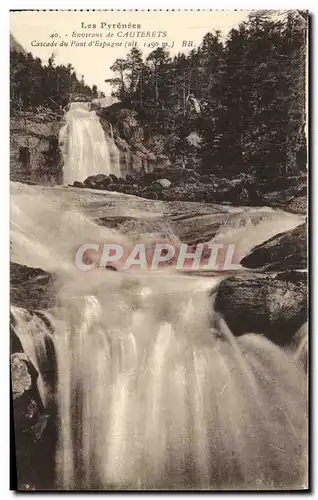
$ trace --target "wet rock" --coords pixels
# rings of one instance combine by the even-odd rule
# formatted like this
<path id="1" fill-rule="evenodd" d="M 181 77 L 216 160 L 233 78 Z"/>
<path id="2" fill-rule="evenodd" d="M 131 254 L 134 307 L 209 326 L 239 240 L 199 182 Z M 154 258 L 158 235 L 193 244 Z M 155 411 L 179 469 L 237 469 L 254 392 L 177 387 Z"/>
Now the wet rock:
<path id="1" fill-rule="evenodd" d="M 112 184 L 107 185 L 107 190 L 110 191 L 117 191 L 120 186 L 119 186 L 116 184 L 112 183 Z"/>
<path id="2" fill-rule="evenodd" d="M 111 265 L 106 265 L 105 269 L 109 271 L 118 271 L 116 267 Z"/>
<path id="3" fill-rule="evenodd" d="M 112 183 L 116 184 L 118 181 L 118 177 L 117 179 L 116 175 L 112 174 L 108 174 L 110 175 L 108 176 Z"/>
<path id="4" fill-rule="evenodd" d="M 259 268 L 264 270 L 279 271 L 298 269 L 305 269 L 307 266 L 307 228 L 306 224 L 302 224 L 293 229 L 288 231 L 274 236 L 260 245 L 256 246 L 247 256 L 242 259 L 240 263 L 245 267 L 254 269 Z"/>
<path id="5" fill-rule="evenodd" d="M 73 184 L 73 187 L 82 188 L 84 188 L 84 183 L 79 181 L 75 181 Z"/>
<path id="6" fill-rule="evenodd" d="M 19 338 L 16 334 L 14 329 L 15 321 L 14 317 L 13 316 L 11 312 L 10 317 L 10 354 L 23 352 L 23 348 L 21 342 Z"/>
<path id="7" fill-rule="evenodd" d="M 85 188 L 98 189 L 102 189 L 106 188 L 106 186 L 112 182 L 108 175 L 102 174 L 97 174 L 99 175 L 89 176 L 84 182 L 84 186 Z"/>
<path id="8" fill-rule="evenodd" d="M 32 268 L 13 262 L 10 265 L 10 295 L 11 305 L 25 308 L 29 310 L 36 309 L 46 309 L 55 305 L 56 301 L 56 292 L 54 278 L 51 274 L 39 268 Z"/>
<path id="9" fill-rule="evenodd" d="M 228 278 L 221 282 L 216 294 L 215 303 L 215 308 L 224 318 L 235 335 L 239 336 L 245 333 L 258 333 L 264 335 L 279 345 L 291 345 L 294 341 L 294 337 L 297 331 L 307 319 L 307 280 L 306 273 L 290 272 L 279 275 L 262 275 L 255 273 L 248 273 Z"/>
<path id="10" fill-rule="evenodd" d="M 11 355 L 11 368 L 12 384 L 13 400 L 23 395 L 24 392 L 30 390 L 32 384 L 32 380 L 31 376 L 29 372 L 28 366 L 31 363 L 25 353 L 15 353 Z"/>
<path id="11" fill-rule="evenodd" d="M 27 355 L 23 352 L 20 352 L 11 354 L 11 384 L 13 401 L 15 428 L 17 432 L 23 432 L 30 431 L 32 426 L 36 423 L 35 418 L 38 412 L 42 409 L 42 405 L 37 388 L 37 384 L 38 372 Z"/>

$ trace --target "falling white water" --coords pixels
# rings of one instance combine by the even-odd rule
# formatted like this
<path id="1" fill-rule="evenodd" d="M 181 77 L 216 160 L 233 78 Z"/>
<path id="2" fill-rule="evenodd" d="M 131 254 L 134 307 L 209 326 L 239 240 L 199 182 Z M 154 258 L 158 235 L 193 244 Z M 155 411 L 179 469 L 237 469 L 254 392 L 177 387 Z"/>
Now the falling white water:
<path id="1" fill-rule="evenodd" d="M 117 147 L 112 138 L 106 136 L 99 119 L 95 111 L 90 110 L 90 103 L 80 102 L 70 103 L 70 109 L 66 112 L 65 117 L 66 124 L 61 128 L 59 140 L 64 159 L 63 176 L 63 180 L 64 184 L 71 184 L 75 181 L 80 181 L 82 182 L 90 176 L 100 174 L 113 174 L 120 178 L 119 152 Z"/>

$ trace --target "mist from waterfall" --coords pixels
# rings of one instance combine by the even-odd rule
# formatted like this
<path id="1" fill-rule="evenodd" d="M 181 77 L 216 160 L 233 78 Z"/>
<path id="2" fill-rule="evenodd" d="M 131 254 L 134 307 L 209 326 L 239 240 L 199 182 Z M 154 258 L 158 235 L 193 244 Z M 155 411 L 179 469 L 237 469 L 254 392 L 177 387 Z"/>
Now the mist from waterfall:
<path id="1" fill-rule="evenodd" d="M 70 104 L 69 110 L 65 114 L 65 124 L 60 131 L 59 141 L 61 150 L 64 158 L 63 177 L 64 184 L 71 184 L 75 181 L 83 182 L 89 176 L 100 174 L 113 174 L 120 178 L 119 152 L 113 138 L 106 136 L 96 112 L 90 109 L 90 103 L 82 102 L 75 102 Z"/>

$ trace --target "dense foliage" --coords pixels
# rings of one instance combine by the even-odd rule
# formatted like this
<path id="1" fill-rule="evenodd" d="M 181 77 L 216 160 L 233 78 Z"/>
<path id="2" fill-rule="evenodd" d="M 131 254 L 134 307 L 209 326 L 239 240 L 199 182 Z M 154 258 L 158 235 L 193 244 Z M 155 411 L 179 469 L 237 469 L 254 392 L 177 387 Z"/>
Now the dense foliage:
<path id="1" fill-rule="evenodd" d="M 114 78 L 107 80 L 113 87 L 113 95 L 120 99 L 124 106 L 137 111 L 148 136 L 159 133 L 169 137 L 170 154 L 176 159 L 194 157 L 201 169 L 233 176 L 241 172 L 252 173 L 258 177 L 297 174 L 306 167 L 305 113 L 306 109 L 306 60 L 307 14 L 300 11 L 291 11 L 279 16 L 269 11 L 255 11 L 236 29 L 232 29 L 226 40 L 222 41 L 220 32 L 207 33 L 200 46 L 186 54 L 179 54 L 173 57 L 163 48 L 157 48 L 144 59 L 138 48 L 133 48 L 125 59 L 117 59 L 111 68 L 115 74 Z M 188 137 L 194 130 L 201 138 L 200 148 L 189 144 Z"/>
<path id="2" fill-rule="evenodd" d="M 13 50 L 10 56 L 10 81 L 11 103 L 11 111 L 33 107 L 43 106 L 52 109 L 58 109 L 65 106 L 70 100 L 72 95 L 79 94 L 85 98 L 92 98 L 97 97 L 97 88 L 95 84 L 92 88 L 85 84 L 83 76 L 79 80 L 71 64 L 66 65 L 56 65 L 53 54 L 49 59 L 47 65 L 43 64 L 40 58 L 34 58 L 30 52 L 26 54 L 22 52 Z"/>

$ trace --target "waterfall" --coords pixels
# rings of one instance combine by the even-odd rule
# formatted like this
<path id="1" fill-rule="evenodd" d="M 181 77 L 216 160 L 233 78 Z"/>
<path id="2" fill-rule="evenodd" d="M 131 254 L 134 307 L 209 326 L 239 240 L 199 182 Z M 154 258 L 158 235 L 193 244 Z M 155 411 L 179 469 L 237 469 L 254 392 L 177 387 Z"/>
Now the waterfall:
<path id="1" fill-rule="evenodd" d="M 24 310 L 13 308 L 17 332 L 25 350 L 39 371 L 47 357 L 46 338 L 54 344 L 57 376 L 55 399 L 46 395 L 47 385 L 45 377 L 39 378 L 39 388 L 43 401 L 56 401 L 58 416 L 58 438 L 55 462 L 55 488 L 63 490 L 127 490 L 262 489 L 301 487 L 305 483 L 306 420 L 306 377 L 292 356 L 261 336 L 250 334 L 235 339 L 223 321 L 214 314 L 211 293 L 220 278 L 180 276 L 171 269 L 163 273 L 126 273 L 95 270 L 87 273 L 75 269 L 71 254 L 78 244 L 88 241 L 119 241 L 128 243 L 130 236 L 97 225 L 83 210 L 78 197 L 85 194 L 59 188 L 22 186 L 15 184 L 12 197 L 12 216 L 14 224 L 11 236 L 14 256 L 55 272 L 59 283 L 57 305 L 47 313 L 53 332 L 48 330 L 45 322 Z M 86 193 L 96 210 L 101 208 L 100 193 Z M 110 201 L 112 213 L 122 213 L 117 192 Z M 261 238 L 263 220 L 259 220 L 259 238 Z M 127 211 L 130 198 L 126 197 L 124 205 Z M 251 228 L 246 223 L 245 240 Z M 241 240 L 245 224 L 239 226 Z M 132 211 L 137 209 L 131 196 Z"/>
<path id="2" fill-rule="evenodd" d="M 66 124 L 61 128 L 59 140 L 60 145 L 64 159 L 63 175 L 64 179 L 64 184 L 71 184 L 75 181 L 79 181 L 83 182 L 89 176 L 100 174 L 114 174 L 118 177 L 120 176 L 119 155 L 119 151 L 112 138 L 106 136 L 96 112 L 90 109 L 90 103 L 80 102 L 70 103 L 70 107 L 65 116 Z"/>
<path id="3" fill-rule="evenodd" d="M 57 470 L 58 486 L 63 489 L 210 489 L 237 487 L 270 488 L 279 484 L 295 484 L 301 476 L 304 405 L 303 388 L 304 376 L 281 350 L 260 336 L 247 335 L 237 341 L 226 328 L 216 331 L 210 326 L 210 304 L 203 282 L 168 280 L 164 283 L 152 281 L 134 284 L 135 298 L 131 294 L 132 282 L 118 288 L 113 283 L 107 291 L 106 283 L 95 291 L 74 299 L 71 293 L 64 297 L 66 307 L 62 322 L 56 333 L 56 343 L 58 366 L 58 397 L 60 413 L 60 436 L 57 455 Z"/>

